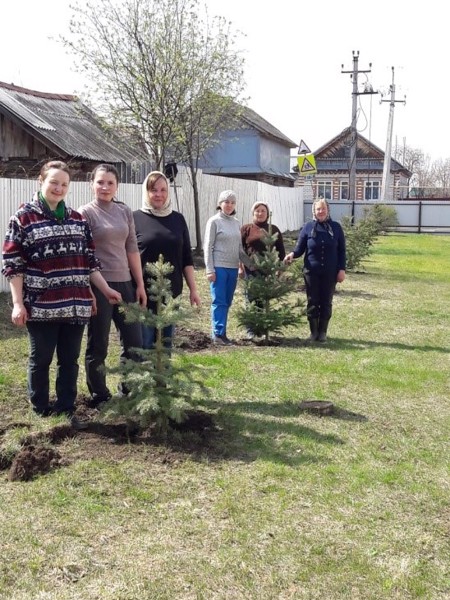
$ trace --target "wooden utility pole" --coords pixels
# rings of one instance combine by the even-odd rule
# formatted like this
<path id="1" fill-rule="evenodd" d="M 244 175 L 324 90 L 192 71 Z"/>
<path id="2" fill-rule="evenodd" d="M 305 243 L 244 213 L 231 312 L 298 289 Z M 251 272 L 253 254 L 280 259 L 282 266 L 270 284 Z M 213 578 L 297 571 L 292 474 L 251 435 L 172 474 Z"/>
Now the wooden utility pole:
<path id="1" fill-rule="evenodd" d="M 353 51 L 353 69 L 350 71 L 346 71 L 342 70 L 341 73 L 349 74 L 352 81 L 352 117 L 350 129 L 350 154 L 349 177 L 349 200 L 356 200 L 356 173 L 357 163 L 356 159 L 357 149 L 357 99 L 359 95 L 373 94 L 379 92 L 374 92 L 370 84 L 366 84 L 365 90 L 362 92 L 358 92 L 358 75 L 364 73 L 370 73 L 372 69 L 364 70 L 358 70 L 359 51 Z M 369 63 L 369 67 L 371 67 L 373 63 Z M 344 66 L 342 63 L 341 67 L 343 70 Z"/>
<path id="2" fill-rule="evenodd" d="M 383 168 L 381 192 L 381 200 L 382 202 L 386 201 L 389 183 L 391 162 L 392 140 L 393 126 L 395 102 L 401 102 L 405 103 L 405 100 L 395 100 L 394 68 L 392 66 L 392 83 L 390 86 L 390 100 L 381 100 L 381 102 L 389 102 L 390 104 L 386 145 Z M 390 199 L 393 200 L 393 193 Z"/>

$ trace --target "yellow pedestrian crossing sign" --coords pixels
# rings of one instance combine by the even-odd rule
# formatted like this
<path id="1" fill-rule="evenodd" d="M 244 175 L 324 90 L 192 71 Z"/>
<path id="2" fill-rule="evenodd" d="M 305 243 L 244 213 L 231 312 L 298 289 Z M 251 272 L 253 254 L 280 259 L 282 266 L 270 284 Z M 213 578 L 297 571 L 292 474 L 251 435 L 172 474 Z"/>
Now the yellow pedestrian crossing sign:
<path id="1" fill-rule="evenodd" d="M 314 156 L 311 152 L 310 154 L 305 154 L 297 156 L 298 169 L 299 175 L 313 175 L 317 173 L 316 161 Z"/>

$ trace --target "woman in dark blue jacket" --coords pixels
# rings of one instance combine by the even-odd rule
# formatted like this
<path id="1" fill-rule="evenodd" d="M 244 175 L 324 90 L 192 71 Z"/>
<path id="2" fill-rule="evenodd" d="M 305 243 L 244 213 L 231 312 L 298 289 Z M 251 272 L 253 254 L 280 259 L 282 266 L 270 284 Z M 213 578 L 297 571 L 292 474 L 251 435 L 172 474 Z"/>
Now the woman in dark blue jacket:
<path id="1" fill-rule="evenodd" d="M 345 277 L 346 259 L 345 238 L 341 225 L 330 218 L 328 203 L 323 198 L 313 202 L 313 221 L 306 223 L 300 232 L 294 251 L 286 256 L 285 261 L 288 265 L 295 259 L 304 255 L 304 262 L 303 273 L 306 286 L 307 302 L 307 313 L 311 334 L 309 340 L 326 342 L 328 324 L 332 314 L 332 302 L 336 284 L 344 281 Z"/>

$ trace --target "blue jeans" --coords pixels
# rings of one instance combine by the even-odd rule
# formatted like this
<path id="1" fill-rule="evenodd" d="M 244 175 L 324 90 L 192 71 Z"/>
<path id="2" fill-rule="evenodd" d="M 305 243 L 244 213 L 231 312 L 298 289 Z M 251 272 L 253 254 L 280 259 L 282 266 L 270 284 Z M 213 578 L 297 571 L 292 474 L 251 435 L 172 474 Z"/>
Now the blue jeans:
<path id="1" fill-rule="evenodd" d="M 212 330 L 213 336 L 219 336 L 226 335 L 228 314 L 233 298 L 237 283 L 238 273 L 238 269 L 219 267 L 215 267 L 216 280 L 210 283 L 210 287 L 212 303 L 211 306 Z"/>
<path id="2" fill-rule="evenodd" d="M 156 341 L 157 329 L 153 327 L 142 325 L 143 348 L 147 350 L 148 349 L 154 349 Z M 171 349 L 173 345 L 174 329 L 174 325 L 170 325 L 162 329 L 163 344 L 166 349 Z"/>
<path id="3" fill-rule="evenodd" d="M 84 329 L 84 325 L 70 324 L 62 322 L 47 322 L 27 321 L 27 327 L 29 336 L 30 348 L 28 367 L 28 389 L 30 401 L 35 412 L 43 414 L 49 408 L 49 371 L 56 348 L 57 358 L 56 383 L 56 402 L 53 409 L 57 412 L 72 412 L 77 394 L 78 361 Z"/>

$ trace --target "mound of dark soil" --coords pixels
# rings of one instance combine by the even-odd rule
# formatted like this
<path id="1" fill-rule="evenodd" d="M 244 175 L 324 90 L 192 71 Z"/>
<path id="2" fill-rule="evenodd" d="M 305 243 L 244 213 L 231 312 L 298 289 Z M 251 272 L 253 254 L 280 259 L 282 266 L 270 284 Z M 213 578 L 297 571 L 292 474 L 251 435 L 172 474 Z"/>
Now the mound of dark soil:
<path id="1" fill-rule="evenodd" d="M 47 431 L 28 434 L 21 443 L 25 446 L 29 446 L 39 444 L 44 442 L 48 442 L 52 444 L 57 444 L 69 437 L 73 436 L 74 430 L 70 424 L 60 424 L 62 425 L 57 425 Z"/>
<path id="2" fill-rule="evenodd" d="M 56 468 L 61 465 L 61 456 L 59 452 L 51 447 L 37 446 L 31 444 L 24 447 L 17 453 L 12 462 L 9 472 L 8 477 L 10 481 L 28 481 L 39 475 L 46 473 Z"/>
<path id="3" fill-rule="evenodd" d="M 175 346 L 184 350 L 198 351 L 207 349 L 212 346 L 212 342 L 211 337 L 202 331 L 189 329 L 181 326 L 177 326 L 174 342 Z"/>
<path id="4" fill-rule="evenodd" d="M 0 470 L 5 470 L 9 468 L 12 462 L 12 457 L 8 456 L 2 452 L 0 452 Z"/>
<path id="5" fill-rule="evenodd" d="M 177 431 L 184 432 L 193 432 L 204 436 L 217 429 L 214 420 L 210 414 L 200 411 L 187 411 L 185 420 L 180 423 L 172 420 L 170 422 L 171 428 Z"/>

